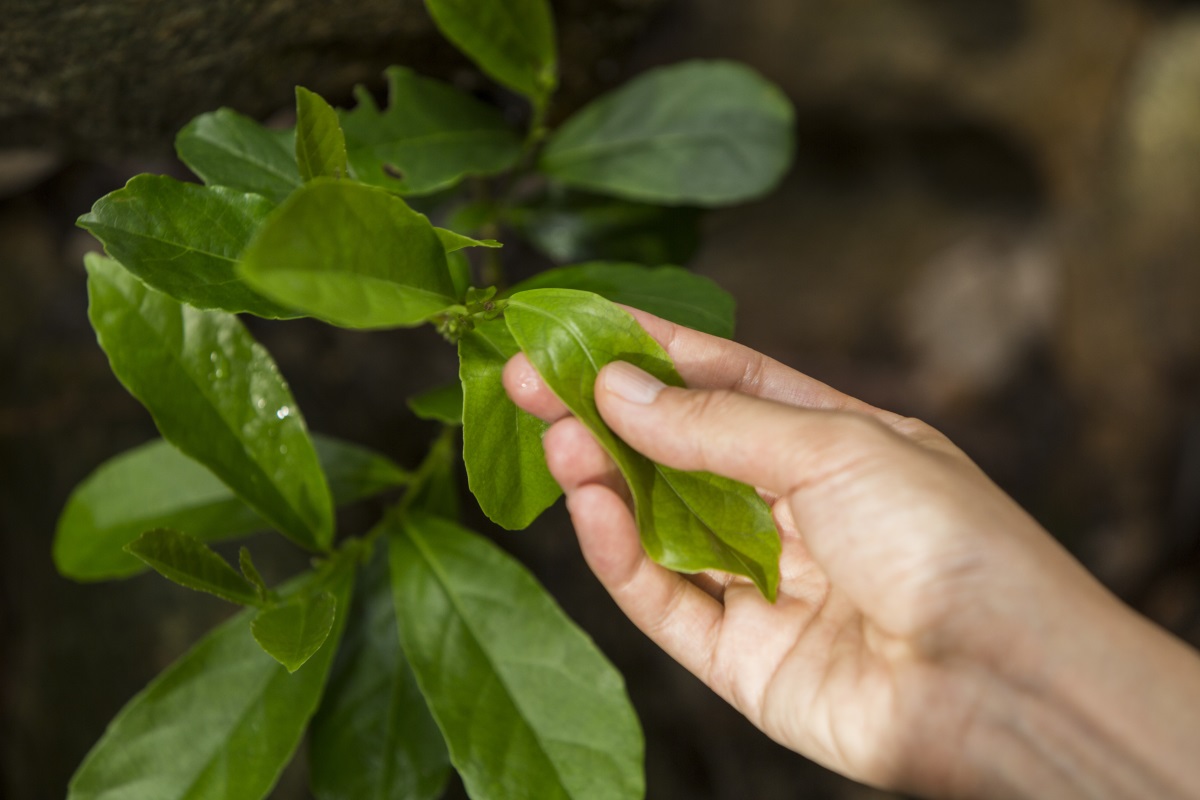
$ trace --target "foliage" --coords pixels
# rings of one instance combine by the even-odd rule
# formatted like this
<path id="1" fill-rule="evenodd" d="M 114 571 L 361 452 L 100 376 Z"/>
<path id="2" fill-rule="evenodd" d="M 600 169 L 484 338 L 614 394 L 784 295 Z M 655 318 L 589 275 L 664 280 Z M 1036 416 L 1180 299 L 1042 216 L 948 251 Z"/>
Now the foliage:
<path id="1" fill-rule="evenodd" d="M 204 184 L 145 174 L 103 198 L 80 221 L 108 252 L 88 256 L 90 319 L 116 376 L 150 412 L 163 438 L 110 459 L 77 487 L 62 514 L 54 542 L 54 560 L 62 574 L 83 582 L 125 577 L 149 567 L 177 583 L 248 607 L 202 640 L 125 707 L 78 769 L 70 798 L 259 798 L 268 794 L 311 722 L 311 786 L 317 798 L 438 797 L 455 768 L 472 798 L 624 798 L 644 795 L 642 733 L 619 674 L 527 571 L 489 539 L 460 526 L 454 476 L 461 463 L 480 508 L 504 529 L 524 529 L 559 496 L 540 447 L 546 425 L 511 404 L 500 381 L 505 362 L 523 350 L 557 396 L 596 434 L 629 482 L 644 546 L 657 562 L 686 573 L 712 569 L 747 576 L 771 599 L 778 579 L 779 543 L 766 506 L 749 486 L 654 464 L 612 435 L 596 412 L 591 388 L 598 368 L 620 358 L 681 386 L 666 354 L 617 303 L 633 306 L 721 337 L 733 335 L 733 301 L 710 281 L 662 261 L 684 261 L 695 248 L 699 209 L 760 196 L 777 183 L 791 159 L 791 109 L 776 89 L 742 65 L 696 61 L 649 72 L 579 111 L 555 131 L 545 124 L 558 73 L 553 23 L 546 0 L 505 0 L 487 4 L 426 0 L 442 32 L 490 77 L 529 100 L 529 125 L 521 136 L 496 108 L 402 67 L 389 69 L 386 109 L 360 88 L 356 108 L 340 111 L 298 86 L 296 127 L 276 132 L 228 109 L 202 115 L 180 131 L 176 151 Z M 459 382 L 408 400 L 414 413 L 444 426 L 422 463 L 412 472 L 361 446 L 313 435 L 270 354 L 251 337 L 238 313 L 282 320 L 306 316 L 351 329 L 433 326 L 458 348 Z M 276 588 L 267 587 L 246 546 L 233 566 L 209 544 L 267 528 L 315 554 L 313 569 Z M 562 265 L 505 287 L 498 235 L 519 235 Z M 400 487 L 404 492 L 376 526 L 361 536 L 335 531 L 336 507 Z"/>

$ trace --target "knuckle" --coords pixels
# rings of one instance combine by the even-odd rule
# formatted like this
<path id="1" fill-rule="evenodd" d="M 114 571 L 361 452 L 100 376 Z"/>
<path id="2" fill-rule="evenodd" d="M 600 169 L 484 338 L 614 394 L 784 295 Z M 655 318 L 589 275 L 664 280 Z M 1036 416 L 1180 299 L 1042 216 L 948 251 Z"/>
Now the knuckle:
<path id="1" fill-rule="evenodd" d="M 734 393 L 726 390 L 689 390 L 685 396 L 682 408 L 682 423 L 687 426 L 707 426 L 727 415 L 731 404 L 734 399 Z"/>
<path id="2" fill-rule="evenodd" d="M 893 460 L 894 435 L 883 424 L 872 418 L 858 413 L 837 411 L 830 412 L 822 425 L 803 438 L 807 445 L 795 455 L 801 462 L 796 471 L 807 476 L 800 486 L 792 487 L 793 491 L 805 487 L 810 488 L 864 473 Z"/>
<path id="3" fill-rule="evenodd" d="M 888 429 L 877 420 L 864 414 L 852 412 L 832 412 L 827 429 L 831 444 L 840 448 L 852 447 L 863 451 L 880 449 L 888 442 Z"/>
<path id="4" fill-rule="evenodd" d="M 765 355 L 752 351 L 747 354 L 738 354 L 746 359 L 742 375 L 738 379 L 734 386 L 735 390 L 751 394 L 757 394 L 764 380 L 769 360 Z"/>
<path id="5" fill-rule="evenodd" d="M 932 426 L 920 419 L 913 417 L 902 417 L 888 423 L 888 427 L 897 433 L 911 440 L 921 443 L 943 440 L 944 436 Z"/>

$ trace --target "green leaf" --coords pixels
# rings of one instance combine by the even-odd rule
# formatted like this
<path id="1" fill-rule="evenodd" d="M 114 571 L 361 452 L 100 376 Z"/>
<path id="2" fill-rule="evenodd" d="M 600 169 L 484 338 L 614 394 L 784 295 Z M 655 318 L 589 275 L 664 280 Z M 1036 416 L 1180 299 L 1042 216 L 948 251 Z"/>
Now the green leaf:
<path id="1" fill-rule="evenodd" d="M 456 186 L 464 177 L 494 175 L 512 168 L 521 156 L 521 142 L 497 109 L 484 104 L 446 84 L 420 76 L 407 68 L 393 67 L 386 71 L 389 84 L 389 108 L 381 113 L 368 93 L 359 90 L 357 107 L 340 113 L 350 162 L 356 179 L 406 195 L 422 195 Z"/>
<path id="2" fill-rule="evenodd" d="M 140 175 L 130 180 L 125 187 L 101 198 L 78 222 L 104 244 L 106 251 L 147 284 L 179 300 L 201 309 L 217 308 L 236 313 L 247 312 L 270 318 L 296 317 L 300 314 L 259 295 L 239 279 L 236 273 L 237 259 L 273 205 L 262 197 L 222 187 L 208 187 L 177 181 L 166 176 Z"/>
<path id="3" fill-rule="evenodd" d="M 504 245 L 500 242 L 493 239 L 478 240 L 443 228 L 434 228 L 443 245 L 447 255 L 469 247 L 500 248 Z"/>
<path id="4" fill-rule="evenodd" d="M 405 484 L 411 479 L 410 474 L 390 459 L 362 446 L 341 440 L 314 434 L 313 441 L 323 469 L 326 475 L 336 505 L 340 506 L 355 502 Z"/>
<path id="5" fill-rule="evenodd" d="M 75 580 L 90 581 L 129 576 L 143 570 L 143 563 L 122 549 L 142 532 L 158 528 L 181 529 L 206 542 L 236 537 L 269 527 L 267 523 L 209 471 L 161 438 L 116 456 L 100 466 L 73 491 L 58 522 L 53 548 L 54 563 L 60 573 Z"/>
<path id="6" fill-rule="evenodd" d="M 89 275 L 89 317 L 116 376 L 150 412 L 164 438 L 207 467 L 278 529 L 303 547 L 326 550 L 333 537 L 332 503 L 329 488 L 295 400 L 267 351 L 254 341 L 236 317 L 223 312 L 195 310 L 145 286 L 115 262 L 92 254 L 85 261 Z"/>
<path id="7" fill-rule="evenodd" d="M 750 578 L 767 598 L 774 601 L 779 575 L 780 542 L 768 507 L 749 486 L 707 473 L 685 473 L 649 461 L 615 436 L 604 423 L 593 401 L 596 375 L 605 364 L 620 360 L 632 363 L 670 385 L 683 386 L 666 353 L 625 311 L 594 294 L 570 289 L 541 289 L 518 293 L 511 298 L 504 315 L 511 333 L 547 384 L 578 419 L 589 428 L 620 469 L 633 494 L 637 522 L 643 546 L 654 561 L 674 570 L 691 573 L 714 569 Z"/>
<path id="8" fill-rule="evenodd" d="M 416 416 L 422 419 L 441 422 L 446 425 L 461 426 L 463 413 L 463 390 L 460 383 L 456 382 L 445 386 L 439 387 L 408 399 L 407 404 Z"/>
<path id="9" fill-rule="evenodd" d="M 346 142 L 335 110 L 320 96 L 298 85 L 295 90 L 297 111 L 297 118 L 295 138 L 295 156 L 300 175 L 306 182 L 318 177 L 342 178 L 348 175 Z"/>
<path id="10" fill-rule="evenodd" d="M 461 301 L 471 286 L 473 280 L 471 263 L 462 250 L 447 253 L 447 262 L 454 290 L 455 298 Z"/>
<path id="11" fill-rule="evenodd" d="M 200 115 L 183 128 L 176 137 L 175 146 L 179 158 L 206 183 L 261 195 L 278 204 L 302 183 L 291 147 L 291 133 L 268 130 L 255 121 L 227 108 L 216 111 Z"/>
<path id="12" fill-rule="evenodd" d="M 442 34 L 492 78 L 531 99 L 536 106 L 543 108 L 557 85 L 557 65 L 553 16 L 547 0 L 491 0 L 481 3 L 470 0 L 426 0 L 426 6 Z"/>
<path id="13" fill-rule="evenodd" d="M 231 602 L 246 605 L 258 605 L 260 599 L 255 586 L 239 574 L 219 555 L 200 540 L 186 533 L 169 529 L 156 529 L 144 533 L 126 547 L 129 553 L 137 557 L 165 577 L 185 587 L 209 593 Z"/>
<path id="14" fill-rule="evenodd" d="M 144 531 L 160 528 L 179 529 L 207 542 L 233 538 L 272 527 L 208 470 L 160 438 L 119 455 L 105 462 L 75 488 L 60 516 L 53 545 L 53 559 L 60 574 L 78 581 L 95 581 L 129 576 L 143 571 L 145 564 L 122 549 Z M 389 459 L 362 447 L 315 434 L 312 438 L 336 505 L 344 505 L 405 483 L 409 475 Z"/>
<path id="15" fill-rule="evenodd" d="M 678 267 L 668 266 L 650 268 L 635 264 L 607 262 L 596 262 L 548 270 L 538 274 L 512 288 L 502 296 L 510 296 L 516 292 L 541 288 L 567 288 L 593 292 L 613 302 L 635 307 L 688 327 L 725 338 L 733 337 L 735 304 L 733 297 L 709 279 Z"/>
<path id="16" fill-rule="evenodd" d="M 253 561 L 250 551 L 245 545 L 239 549 L 239 567 L 243 576 L 255 587 L 259 600 L 265 603 L 270 598 L 271 592 Z"/>
<path id="17" fill-rule="evenodd" d="M 520 350 L 501 319 L 477 325 L 459 341 L 460 379 L 463 390 L 463 455 L 470 489 L 489 518 L 508 530 L 524 529 L 559 497 L 561 490 L 547 469 L 541 441 L 548 424 L 516 407 L 509 398 L 502 384 L 503 365 Z"/>
<path id="18" fill-rule="evenodd" d="M 366 567 L 349 613 L 346 631 L 321 706 L 312 722 L 310 751 L 311 789 L 318 800 L 348 800 L 396 798 L 407 800 L 433 800 L 441 796 L 450 775 L 449 757 L 442 736 L 430 714 L 399 643 L 394 604 L 388 578 L 386 550 L 381 546 L 370 564 Z"/>
<path id="19" fill-rule="evenodd" d="M 240 274 L 251 286 L 276 301 L 302 310 L 330 323 L 353 328 L 384 328 L 416 325 L 457 301 L 442 243 L 426 217 L 410 209 L 403 200 L 383 190 L 346 181 L 316 179 L 299 190 L 274 212 L 242 255 Z"/>
<path id="20" fill-rule="evenodd" d="M 126 705 L 85 759 L 70 783 L 68 800 L 227 800 L 231 798 L 259 798 L 267 796 L 302 737 L 308 721 L 317 707 L 346 615 L 339 612 L 329 644 L 293 675 L 256 645 L 250 631 L 252 612 L 243 612 L 209 634 Z M 349 606 L 354 570 L 343 569 L 325 578 L 341 609 Z"/>
<path id="21" fill-rule="evenodd" d="M 683 264 L 690 260 L 699 247 L 701 210 L 689 207 L 664 207 L 571 191 L 559 187 L 537 199 L 506 211 L 505 220 L 548 257 L 560 264 L 600 260 L 637 263 L 646 265 Z"/>
<path id="22" fill-rule="evenodd" d="M 792 158 L 793 109 L 782 91 L 745 66 L 723 61 L 694 61 L 648 71 L 620 88 L 596 100 L 566 122 L 549 141 L 538 165 L 543 172 L 569 185 L 629 199 L 661 203 L 715 206 L 741 202 L 766 194 L 783 178 Z"/>
<path id="23" fill-rule="evenodd" d="M 584 633 L 576 627 L 524 567 L 487 540 L 448 521 L 419 513 L 399 521 L 389 538 L 393 593 L 402 645 L 469 795 L 490 798 L 640 798 L 644 794 L 642 733 L 619 674 Z"/>
<path id="24" fill-rule="evenodd" d="M 409 507 L 429 512 L 446 519 L 459 520 L 462 508 L 457 476 L 460 459 L 456 448 L 457 440 L 456 431 L 447 427 L 434 443 L 425 458 L 413 485 L 413 493 Z"/>
<path id="25" fill-rule="evenodd" d="M 289 673 L 294 673 L 319 651 L 331 632 L 335 622 L 337 601 L 331 592 L 326 591 L 310 595 L 303 595 L 281 603 L 263 608 L 256 617 L 251 626 L 253 636 L 262 649 L 287 668 Z"/>

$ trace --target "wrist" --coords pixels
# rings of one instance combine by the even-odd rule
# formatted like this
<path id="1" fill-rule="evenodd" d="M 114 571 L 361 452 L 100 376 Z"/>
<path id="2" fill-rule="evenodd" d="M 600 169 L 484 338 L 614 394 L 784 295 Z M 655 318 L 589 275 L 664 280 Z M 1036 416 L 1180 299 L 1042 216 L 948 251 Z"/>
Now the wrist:
<path id="1" fill-rule="evenodd" d="M 1200 656 L 1104 592 L 1072 596 L 1072 625 L 1040 632 L 1051 636 L 1041 643 L 1039 660 L 1005 676 L 994 700 L 982 706 L 968 758 L 975 787 L 971 796 L 996 797 L 1183 798 L 1200 796 L 1200 766 L 1195 757 L 1195 743 L 1200 736 Z"/>

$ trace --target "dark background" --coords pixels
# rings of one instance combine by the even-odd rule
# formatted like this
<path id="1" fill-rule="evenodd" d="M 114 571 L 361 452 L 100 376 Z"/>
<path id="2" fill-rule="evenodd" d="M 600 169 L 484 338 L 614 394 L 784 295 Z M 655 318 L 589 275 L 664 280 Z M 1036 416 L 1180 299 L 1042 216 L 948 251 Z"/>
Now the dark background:
<path id="1" fill-rule="evenodd" d="M 944 430 L 1124 599 L 1194 644 L 1200 643 L 1200 13 L 1185 3 L 1120 0 L 739 0 L 566 0 L 558 3 L 565 86 L 555 111 L 561 117 L 604 88 L 649 66 L 701 55 L 741 58 L 781 85 L 798 107 L 798 159 L 783 187 L 760 203 L 710 214 L 695 265 L 739 298 L 739 339 L 871 403 L 925 419 Z M 249 4 L 213 0 L 181 10 L 150 0 L 30 1 L 3 10 L 0 55 L 0 797 L 61 797 L 68 777 L 111 717 L 134 692 L 230 609 L 151 575 L 109 585 L 78 586 L 56 576 L 48 556 L 56 518 L 71 488 L 103 459 L 155 435 L 148 417 L 113 378 L 88 326 L 81 254 L 93 244 L 72 222 L 92 201 L 140 171 L 181 173 L 169 154 L 173 131 L 195 114 L 224 104 L 264 117 L 287 110 L 293 83 L 303 83 L 345 104 L 354 81 L 373 81 L 387 63 L 405 63 L 521 110 L 437 39 L 415 0 L 354 3 L 349 10 L 307 0 Z M 527 533 L 496 535 L 531 567 L 624 672 L 647 734 L 649 795 L 653 798 L 863 798 L 884 796 L 838 778 L 771 743 L 656 650 L 619 615 L 584 567 L 562 511 L 557 507 Z M 273 352 L 314 429 L 368 443 L 411 466 L 435 431 L 405 410 L 403 397 L 454 378 L 453 354 L 431 331 L 355 334 L 304 322 L 249 323 Z M 276 580 L 302 566 L 297 555 L 265 535 L 252 543 Z M 291 769 L 274 796 L 305 797 L 303 769 Z M 371 509 L 355 509 L 342 517 L 347 530 L 362 530 Z"/>

